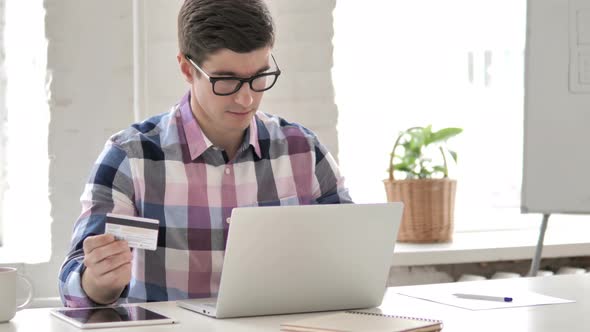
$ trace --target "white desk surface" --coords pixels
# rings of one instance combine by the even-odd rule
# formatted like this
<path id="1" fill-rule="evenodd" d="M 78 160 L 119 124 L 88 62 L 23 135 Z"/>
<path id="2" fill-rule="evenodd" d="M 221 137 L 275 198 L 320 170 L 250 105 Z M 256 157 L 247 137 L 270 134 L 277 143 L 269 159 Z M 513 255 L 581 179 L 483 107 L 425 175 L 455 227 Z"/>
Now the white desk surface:
<path id="1" fill-rule="evenodd" d="M 437 319 L 443 320 L 444 324 L 443 332 L 462 331 L 590 331 L 590 274 L 582 275 L 561 275 L 544 277 L 490 280 L 465 283 L 455 283 L 398 287 L 389 288 L 380 309 L 387 313 Z M 482 289 L 501 287 L 508 294 L 512 289 L 529 290 L 552 296 L 575 300 L 574 303 L 476 311 L 468 310 L 399 295 L 396 292 L 409 287 L 422 289 L 429 288 L 458 291 L 461 287 L 480 285 Z M 217 320 L 175 306 L 175 302 L 156 302 L 144 304 L 145 307 L 169 316 L 177 320 L 178 324 L 157 326 L 129 327 L 114 329 L 102 329 L 99 331 L 189 331 L 193 332 L 220 331 L 279 331 L 281 323 L 324 313 L 285 315 Z M 32 331 L 81 331 L 71 325 L 50 315 L 48 308 L 30 309 L 20 311 L 10 322 L 0 324 L 0 332 Z"/>

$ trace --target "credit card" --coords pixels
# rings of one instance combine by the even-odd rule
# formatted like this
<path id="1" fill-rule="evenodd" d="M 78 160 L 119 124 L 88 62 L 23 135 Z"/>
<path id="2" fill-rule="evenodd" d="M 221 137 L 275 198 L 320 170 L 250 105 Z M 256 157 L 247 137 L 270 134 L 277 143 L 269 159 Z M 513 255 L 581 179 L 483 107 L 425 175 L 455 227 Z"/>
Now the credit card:
<path id="1" fill-rule="evenodd" d="M 124 240 L 128 242 L 129 247 L 150 250 L 155 250 L 157 246 L 157 242 L 159 225 L 159 220 L 132 216 L 113 214 L 106 214 L 105 234 L 113 234 L 117 240 Z"/>

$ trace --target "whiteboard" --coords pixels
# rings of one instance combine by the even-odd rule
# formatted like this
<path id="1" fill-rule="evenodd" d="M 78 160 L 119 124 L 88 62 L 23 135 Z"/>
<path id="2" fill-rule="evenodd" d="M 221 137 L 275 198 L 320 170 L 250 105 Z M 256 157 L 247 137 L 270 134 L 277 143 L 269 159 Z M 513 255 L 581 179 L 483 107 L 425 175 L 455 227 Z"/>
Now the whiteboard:
<path id="1" fill-rule="evenodd" d="M 590 0 L 528 0 L 527 15 L 527 35 L 525 57 L 525 96 L 523 177 L 521 203 L 521 210 L 525 213 L 590 213 Z"/>

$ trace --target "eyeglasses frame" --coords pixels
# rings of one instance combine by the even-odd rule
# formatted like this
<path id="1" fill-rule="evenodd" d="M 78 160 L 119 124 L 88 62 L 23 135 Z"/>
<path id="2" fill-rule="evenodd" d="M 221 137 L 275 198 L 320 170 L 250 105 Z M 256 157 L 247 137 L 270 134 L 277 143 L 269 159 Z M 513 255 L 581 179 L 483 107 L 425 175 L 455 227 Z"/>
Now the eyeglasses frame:
<path id="1" fill-rule="evenodd" d="M 252 76 L 248 78 L 244 78 L 228 76 L 222 76 L 218 77 L 210 75 L 206 72 L 191 59 L 191 57 L 185 54 L 185 57 L 191 64 L 194 67 L 200 72 L 209 80 L 212 85 L 212 90 L 215 95 L 222 96 L 228 96 L 234 94 L 239 91 L 242 87 L 244 83 L 248 83 L 251 90 L 257 92 L 261 92 L 266 91 L 272 88 L 276 83 L 281 73 L 281 71 L 277 63 L 273 54 L 271 53 L 272 59 L 277 70 L 270 72 L 265 72 L 258 74 Z M 217 81 L 234 80 L 239 82 L 234 91 L 227 93 L 220 93 L 216 92 L 214 86 Z M 252 84 L 255 79 L 265 76 L 276 76 L 273 83 L 269 87 L 262 90 L 255 89 Z"/>

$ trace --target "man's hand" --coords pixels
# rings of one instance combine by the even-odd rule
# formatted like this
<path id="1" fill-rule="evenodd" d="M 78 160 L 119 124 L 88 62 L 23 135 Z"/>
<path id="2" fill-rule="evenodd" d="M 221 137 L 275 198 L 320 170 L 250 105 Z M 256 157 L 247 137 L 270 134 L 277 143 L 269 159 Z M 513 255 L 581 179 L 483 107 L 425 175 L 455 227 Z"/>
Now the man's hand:
<path id="1" fill-rule="evenodd" d="M 85 255 L 84 262 L 86 268 L 82 276 L 82 287 L 88 296 L 95 302 L 101 304 L 110 304 L 117 300 L 125 287 L 131 281 L 131 266 L 132 254 L 126 241 L 116 241 L 113 235 L 109 234 L 104 234 L 100 235 L 87 237 L 83 243 L 83 250 Z"/>

